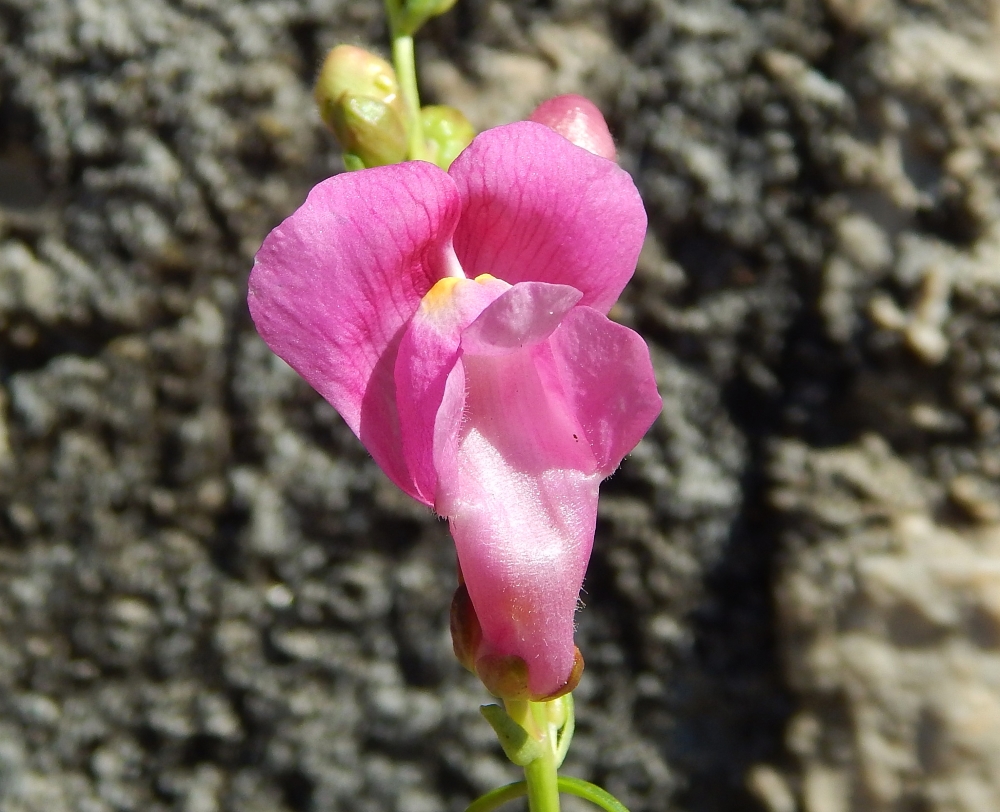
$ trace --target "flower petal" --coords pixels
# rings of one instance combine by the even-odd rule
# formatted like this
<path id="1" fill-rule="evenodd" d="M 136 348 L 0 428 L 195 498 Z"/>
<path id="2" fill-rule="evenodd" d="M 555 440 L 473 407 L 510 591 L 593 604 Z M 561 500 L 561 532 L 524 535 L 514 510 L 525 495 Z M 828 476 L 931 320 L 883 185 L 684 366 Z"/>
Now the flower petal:
<path id="1" fill-rule="evenodd" d="M 550 391 L 538 374 L 534 355 L 544 344 L 500 356 L 464 355 L 461 361 L 466 385 L 466 408 L 455 468 L 449 477 L 441 469 L 436 510 L 448 517 L 467 588 L 482 628 L 481 656 L 520 657 L 527 665 L 529 693 L 537 699 L 557 692 L 567 682 L 574 666 L 574 613 L 593 542 L 600 475 L 590 448 L 580 435 L 582 431 L 556 392 Z"/>
<path id="2" fill-rule="evenodd" d="M 522 282 L 511 288 L 489 305 L 463 333 L 462 346 L 467 353 L 490 355 L 507 354 L 520 348 L 531 346 L 547 338 L 558 326 L 568 311 L 574 307 L 583 294 L 571 286 L 532 282 Z"/>
<path id="3" fill-rule="evenodd" d="M 512 284 L 525 281 L 538 281 L 573 286 L 583 293 L 581 303 L 607 313 L 633 273 L 645 233 L 646 217 L 641 200 L 629 175 L 613 163 L 576 146 L 548 127 L 532 122 L 520 122 L 482 132 L 454 162 L 449 172 L 459 188 L 463 205 L 462 217 L 455 233 L 455 251 L 468 276 L 489 273 Z"/>
<path id="4" fill-rule="evenodd" d="M 435 449 L 444 446 L 444 459 L 453 458 L 458 439 L 465 393 L 460 370 L 457 381 L 452 373 L 459 358 L 463 330 L 479 316 L 487 306 L 510 288 L 508 284 L 492 277 L 479 281 L 461 278 L 448 277 L 438 281 L 423 299 L 401 339 L 395 363 L 396 402 L 398 406 L 402 448 L 419 499 L 430 506 L 434 504 L 438 478 L 435 462 Z M 446 398 L 446 386 L 450 380 L 450 391 Z"/>
<path id="5" fill-rule="evenodd" d="M 339 175 L 317 185 L 297 211 L 271 232 L 258 253 L 249 282 L 248 306 L 258 331 L 274 352 L 286 361 L 338 410 L 388 476 L 407 493 L 418 496 L 401 450 L 394 381 L 395 356 L 403 326 L 413 315 L 425 293 L 445 274 L 449 263 L 451 236 L 461 208 L 453 180 L 432 164 L 412 162 Z"/>
<path id="6" fill-rule="evenodd" d="M 578 306 L 572 310 L 554 332 L 546 346 L 552 354 L 538 354 L 539 371 L 546 386 L 551 389 L 561 388 L 562 395 L 579 424 L 595 456 L 601 477 L 609 476 L 647 431 L 662 409 L 662 399 L 658 392 L 648 348 L 642 338 L 632 330 L 611 321 L 593 309 Z"/>

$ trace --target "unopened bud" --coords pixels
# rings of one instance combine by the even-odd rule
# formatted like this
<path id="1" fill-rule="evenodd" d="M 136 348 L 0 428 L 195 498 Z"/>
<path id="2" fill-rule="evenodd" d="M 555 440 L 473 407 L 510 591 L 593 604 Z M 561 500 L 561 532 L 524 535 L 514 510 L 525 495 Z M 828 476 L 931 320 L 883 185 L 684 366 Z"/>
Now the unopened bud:
<path id="1" fill-rule="evenodd" d="M 341 130 L 337 136 L 345 152 L 354 154 L 368 167 L 394 164 L 405 160 L 407 153 L 407 134 L 402 122 L 389 105 L 377 100 L 359 96 L 345 95 L 334 113 L 334 118 Z"/>
<path id="2" fill-rule="evenodd" d="M 612 160 L 616 159 L 615 145 L 605 120 L 599 109 L 590 100 L 575 94 L 567 94 L 550 99 L 537 106 L 529 120 L 546 125 L 577 145 L 597 155 Z"/>
<path id="3" fill-rule="evenodd" d="M 331 50 L 323 64 L 315 88 L 315 96 L 323 120 L 331 128 L 345 152 L 354 156 L 368 167 L 398 163 L 407 157 L 407 139 L 405 110 L 394 70 L 389 63 L 377 56 L 355 46 L 341 45 Z"/>
<path id="4" fill-rule="evenodd" d="M 397 26 L 402 34 L 411 36 L 430 18 L 443 14 L 452 8 L 458 0 L 405 0 L 401 5 L 397 19 Z"/>
<path id="5" fill-rule="evenodd" d="M 443 105 L 434 105 L 421 108 L 421 121 L 427 149 L 428 159 L 447 172 L 453 160 L 471 143 L 476 134 L 473 127 L 461 112 L 454 108 Z"/>
<path id="6" fill-rule="evenodd" d="M 404 6 L 407 12 L 420 15 L 428 18 L 443 14 L 449 10 L 456 4 L 457 0 L 406 0 Z"/>

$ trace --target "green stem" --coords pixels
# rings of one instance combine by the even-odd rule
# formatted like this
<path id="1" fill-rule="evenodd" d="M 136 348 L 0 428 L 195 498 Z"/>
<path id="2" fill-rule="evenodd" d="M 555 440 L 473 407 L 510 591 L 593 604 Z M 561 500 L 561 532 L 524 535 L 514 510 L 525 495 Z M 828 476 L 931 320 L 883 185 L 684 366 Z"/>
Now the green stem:
<path id="1" fill-rule="evenodd" d="M 559 812 L 560 806 L 557 771 L 551 750 L 546 750 L 544 754 L 524 768 L 525 778 L 527 784 L 529 808 L 530 812 Z"/>
<path id="2" fill-rule="evenodd" d="M 390 17 L 390 25 L 392 33 L 392 51 L 393 61 L 407 113 L 409 128 L 409 160 L 425 160 L 425 151 L 423 129 L 420 114 L 420 103 L 416 75 L 414 44 L 412 36 L 398 34 L 395 23 Z"/>
<path id="3" fill-rule="evenodd" d="M 627 808 L 606 791 L 589 782 L 569 777 L 558 777 L 559 792 L 576 796 L 589 801 L 607 812 L 628 812 Z M 476 800 L 467 808 L 465 812 L 492 812 L 504 803 L 526 795 L 527 787 L 525 780 L 492 790 Z"/>
<path id="4" fill-rule="evenodd" d="M 544 703 L 517 701 L 505 702 L 508 714 L 542 745 L 542 755 L 527 765 L 524 769 L 528 800 L 529 812 L 559 812 L 560 807 L 556 755 L 556 743 L 551 740 L 552 732 Z"/>

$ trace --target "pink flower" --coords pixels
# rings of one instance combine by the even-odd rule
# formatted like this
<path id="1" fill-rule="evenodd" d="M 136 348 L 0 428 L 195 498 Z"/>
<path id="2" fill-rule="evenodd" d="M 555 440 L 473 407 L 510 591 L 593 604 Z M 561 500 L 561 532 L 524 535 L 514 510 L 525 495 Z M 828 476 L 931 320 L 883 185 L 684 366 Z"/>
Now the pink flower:
<path id="1" fill-rule="evenodd" d="M 503 691 L 537 699 L 564 691 L 574 669 L 574 615 L 594 536 L 599 484 L 637 443 L 661 409 L 647 347 L 637 334 L 605 317 L 632 274 L 647 224 L 642 204 L 630 177 L 612 162 L 584 151 L 543 125 L 521 122 L 483 132 L 445 172 L 428 163 L 412 162 L 339 175 L 316 185 L 301 208 L 271 232 L 257 255 L 249 284 L 249 308 L 262 338 L 337 409 L 389 477 L 405 492 L 447 517 L 482 636 L 470 659 L 488 686 L 497 662 L 522 663 L 522 684 Z"/>

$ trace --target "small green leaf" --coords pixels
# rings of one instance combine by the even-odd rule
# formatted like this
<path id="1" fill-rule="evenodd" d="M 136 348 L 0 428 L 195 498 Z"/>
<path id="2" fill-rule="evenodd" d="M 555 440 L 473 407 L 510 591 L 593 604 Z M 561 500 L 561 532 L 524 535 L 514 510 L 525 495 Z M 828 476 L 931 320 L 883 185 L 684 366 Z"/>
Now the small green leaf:
<path id="1" fill-rule="evenodd" d="M 506 755 L 511 762 L 518 766 L 525 767 L 543 754 L 540 743 L 533 738 L 499 706 L 490 704 L 479 707 L 481 713 L 493 728 Z"/>

